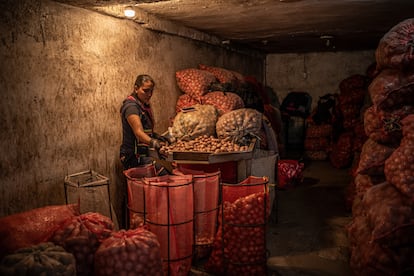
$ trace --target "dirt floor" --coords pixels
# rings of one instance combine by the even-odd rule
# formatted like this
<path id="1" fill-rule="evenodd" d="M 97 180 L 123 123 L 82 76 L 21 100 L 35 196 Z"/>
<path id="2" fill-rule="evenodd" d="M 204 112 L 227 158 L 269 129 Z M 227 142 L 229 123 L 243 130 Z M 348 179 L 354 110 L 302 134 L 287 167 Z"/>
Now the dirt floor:
<path id="1" fill-rule="evenodd" d="M 268 261 L 269 275 L 333 275 L 337 276 L 344 275 L 352 275 L 349 266 L 348 240 L 345 231 L 345 226 L 351 221 L 351 213 L 345 208 L 345 189 L 351 180 L 349 169 L 336 169 L 327 161 L 305 161 L 304 182 L 290 189 L 277 191 L 278 206 L 277 211 L 277 223 L 270 223 L 267 235 L 267 246 L 270 253 Z"/>

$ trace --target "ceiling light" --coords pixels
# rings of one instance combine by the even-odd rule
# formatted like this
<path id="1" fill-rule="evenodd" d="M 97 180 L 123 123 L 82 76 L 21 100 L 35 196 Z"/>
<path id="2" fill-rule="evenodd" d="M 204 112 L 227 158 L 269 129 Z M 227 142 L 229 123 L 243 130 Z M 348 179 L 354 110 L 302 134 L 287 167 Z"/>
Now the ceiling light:
<path id="1" fill-rule="evenodd" d="M 134 11 L 133 7 L 129 6 L 125 8 L 124 11 L 124 15 L 129 18 L 131 18 L 135 16 L 135 9 Z"/>

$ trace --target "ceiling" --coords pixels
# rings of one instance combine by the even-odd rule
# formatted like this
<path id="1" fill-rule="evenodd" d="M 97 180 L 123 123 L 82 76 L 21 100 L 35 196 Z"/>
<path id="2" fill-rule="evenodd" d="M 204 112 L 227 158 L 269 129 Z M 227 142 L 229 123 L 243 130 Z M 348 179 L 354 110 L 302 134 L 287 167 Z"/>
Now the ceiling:
<path id="1" fill-rule="evenodd" d="M 382 36 L 392 27 L 405 19 L 414 17 L 414 0 L 385 0 L 381 1 L 345 0 L 163 0 L 159 1 L 99 0 L 55 0 L 68 4 L 85 8 L 112 13 L 117 8 L 131 6 L 135 9 L 160 19 L 174 22 L 218 38 L 224 44 L 252 48 L 264 53 L 294 53 L 332 51 L 374 50 Z"/>

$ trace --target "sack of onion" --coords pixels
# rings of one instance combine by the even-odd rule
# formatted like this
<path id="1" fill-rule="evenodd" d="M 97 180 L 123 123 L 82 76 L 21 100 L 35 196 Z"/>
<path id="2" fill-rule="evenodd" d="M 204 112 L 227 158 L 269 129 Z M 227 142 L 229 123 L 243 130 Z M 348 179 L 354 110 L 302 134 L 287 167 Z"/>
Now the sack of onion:
<path id="1" fill-rule="evenodd" d="M 371 229 L 367 221 L 365 216 L 358 216 L 353 218 L 353 220 L 348 228 L 348 237 L 350 244 L 350 262 L 349 260 L 350 267 L 354 275 L 393 275 L 399 268 L 398 260 L 387 248 L 383 248 L 379 242 L 371 241 Z"/>
<path id="2" fill-rule="evenodd" d="M 372 176 L 364 174 L 357 174 L 354 179 L 355 185 L 355 198 L 358 200 L 362 199 L 364 195 L 368 190 L 370 188 L 385 181 L 385 176 L 383 175 L 374 175 Z"/>
<path id="3" fill-rule="evenodd" d="M 413 42 L 414 32 L 414 18 L 409 18 L 399 23 L 390 29 L 381 39 L 376 50 L 375 54 L 377 65 L 377 72 L 385 68 L 391 68 L 402 69 L 410 67 L 414 69 L 414 54 L 413 56 L 414 48 Z"/>
<path id="4" fill-rule="evenodd" d="M 191 96 L 195 99 L 198 99 L 209 91 L 211 85 L 218 81 L 217 80 L 214 74 L 204 70 L 192 68 L 187 68 L 189 69 L 184 69 L 176 72 L 176 79 L 178 87 L 180 88 L 182 92 Z"/>
<path id="5" fill-rule="evenodd" d="M 176 103 L 176 113 L 178 113 L 182 111 L 187 108 L 191 107 L 197 104 L 200 104 L 200 100 L 198 100 L 194 98 L 188 94 L 182 94 L 184 95 L 180 95 Z"/>
<path id="6" fill-rule="evenodd" d="M 385 174 L 387 181 L 396 187 L 401 192 L 406 196 L 414 200 L 414 114 L 410 114 L 402 120 L 402 131 L 403 137 L 400 145 L 391 155 L 385 162 Z"/>
<path id="7" fill-rule="evenodd" d="M 74 256 L 70 253 L 66 252 L 62 247 L 49 242 L 45 242 L 25 248 L 22 248 L 11 254 L 7 255 L 1 259 L 0 268 L 0 275 L 4 276 L 27 275 L 33 276 L 42 275 L 71 276 L 76 276 L 76 262 Z"/>
<path id="8" fill-rule="evenodd" d="M 69 219 L 55 231 L 54 235 L 50 239 L 49 241 L 61 246 L 74 255 L 76 260 L 76 265 L 77 275 L 90 275 L 93 273 L 94 255 L 102 240 L 108 237 L 114 228 L 114 225 L 110 218 L 97 213 L 86 213 Z"/>
<path id="9" fill-rule="evenodd" d="M 265 275 L 267 258 L 266 255 L 266 223 L 269 217 L 270 211 L 270 202 L 267 178 L 255 177 L 251 176 L 237 185 L 223 185 L 223 196 L 219 216 L 219 225 L 213 245 L 213 251 L 205 266 L 207 271 L 219 275 Z"/>
<path id="10" fill-rule="evenodd" d="M 47 241 L 53 234 L 57 227 L 67 220 L 79 215 L 79 209 L 77 205 L 52 205 L 38 208 L 4 217 L 0 218 L 0 258 L 7 254 L 12 253 L 16 250 L 21 248 L 25 248 Z"/>
<path id="11" fill-rule="evenodd" d="M 372 229 L 372 240 L 375 240 L 379 238 L 390 234 L 394 230 L 406 225 L 414 225 L 414 211 L 412 205 L 412 201 L 401 193 L 392 185 L 386 182 L 379 184 L 367 190 L 362 200 L 360 208 L 364 209 L 367 220 Z M 397 235 L 395 238 L 400 239 Z M 412 239 L 414 242 L 414 235 Z"/>
<path id="12" fill-rule="evenodd" d="M 385 69 L 379 73 L 379 74 L 371 83 L 368 88 L 373 104 L 382 110 L 391 111 L 401 108 L 406 105 L 414 105 L 414 70 L 403 71 L 392 69 Z"/>
<path id="13" fill-rule="evenodd" d="M 242 98 L 235 93 L 229 92 L 213 91 L 215 92 L 210 92 L 206 94 L 201 98 L 201 102 L 202 104 L 213 105 L 218 111 L 220 115 L 224 114 L 228 112 L 237 109 L 245 107 Z"/>
<path id="14" fill-rule="evenodd" d="M 228 85 L 229 87 L 232 91 L 238 87 L 238 79 L 234 73 L 230 70 L 225 69 L 225 68 L 210 66 L 203 64 L 199 64 L 199 69 L 207 71 L 213 74 L 219 82 L 219 83 Z"/>
<path id="15" fill-rule="evenodd" d="M 359 163 L 358 167 L 356 172 L 361 174 L 374 175 L 384 175 L 384 168 L 385 160 L 394 152 L 395 148 L 378 143 L 371 139 L 368 139 L 364 144 L 361 151 Z"/>
<path id="16" fill-rule="evenodd" d="M 343 168 L 348 167 L 352 163 L 353 153 L 353 143 L 354 135 L 353 131 L 349 131 L 341 133 L 337 141 L 332 145 L 331 152 L 329 156 L 330 163 L 336 168 Z"/>
<path id="17" fill-rule="evenodd" d="M 375 106 L 372 106 L 367 109 L 364 114 L 364 128 L 366 133 L 370 138 L 379 143 L 386 144 L 399 145 L 401 141 L 402 135 L 402 127 L 401 120 L 405 117 L 410 114 L 414 114 L 414 106 L 408 106 L 406 105 L 399 109 L 389 112 L 381 110 Z"/>
<path id="18" fill-rule="evenodd" d="M 116 275 L 150 275 L 159 276 L 163 275 L 161 255 L 160 254 L 160 245 L 155 234 L 141 227 L 131 230 L 122 230 L 112 233 L 112 235 L 101 243 L 95 254 L 95 276 L 105 275 L 111 276 Z"/>

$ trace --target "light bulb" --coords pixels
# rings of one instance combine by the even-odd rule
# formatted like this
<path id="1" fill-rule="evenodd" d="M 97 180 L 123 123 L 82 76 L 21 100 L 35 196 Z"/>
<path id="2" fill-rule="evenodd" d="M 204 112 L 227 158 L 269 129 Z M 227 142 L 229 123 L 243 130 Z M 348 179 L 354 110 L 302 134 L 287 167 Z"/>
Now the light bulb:
<path id="1" fill-rule="evenodd" d="M 125 8 L 124 13 L 125 16 L 131 18 L 135 16 L 135 10 L 131 7 L 129 6 Z"/>

